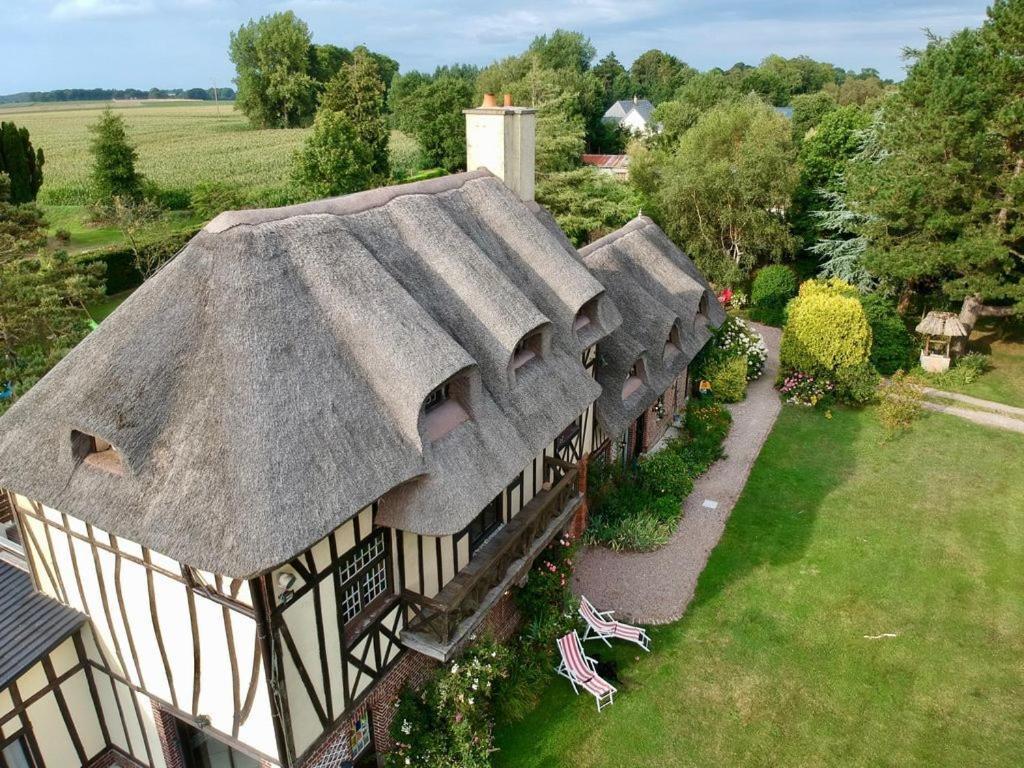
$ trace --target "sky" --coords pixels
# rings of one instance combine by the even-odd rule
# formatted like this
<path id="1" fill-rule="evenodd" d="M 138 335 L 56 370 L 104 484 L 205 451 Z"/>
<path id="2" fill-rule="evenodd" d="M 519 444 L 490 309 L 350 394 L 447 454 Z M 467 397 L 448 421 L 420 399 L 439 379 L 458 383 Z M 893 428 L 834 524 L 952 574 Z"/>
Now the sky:
<path id="1" fill-rule="evenodd" d="M 0 93 L 88 87 L 204 87 L 229 85 L 234 73 L 227 55 L 229 33 L 251 18 L 290 8 L 308 23 L 315 41 L 350 47 L 361 43 L 399 60 L 403 72 L 413 69 L 431 70 L 438 64 L 460 62 L 485 65 L 498 58 L 521 52 L 535 36 L 561 27 L 585 33 L 603 56 L 611 49 L 626 66 L 644 50 L 660 47 L 699 69 L 730 66 L 740 60 L 754 65 L 769 53 L 793 56 L 803 54 L 850 69 L 873 67 L 889 78 L 900 79 L 903 73 L 902 49 L 923 45 L 925 30 L 942 35 L 982 22 L 987 0 L 848 0 L 841 2 L 794 0 L 641 0 L 413 0 L 0 0 Z"/>

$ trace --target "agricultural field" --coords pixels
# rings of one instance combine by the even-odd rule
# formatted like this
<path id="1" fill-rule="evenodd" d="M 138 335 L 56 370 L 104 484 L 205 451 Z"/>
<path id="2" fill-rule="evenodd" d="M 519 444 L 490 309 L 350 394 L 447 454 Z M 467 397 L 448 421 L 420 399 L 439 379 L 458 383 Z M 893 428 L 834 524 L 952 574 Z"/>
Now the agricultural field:
<path id="1" fill-rule="evenodd" d="M 288 179 L 292 152 L 303 142 L 308 130 L 253 130 L 244 116 L 234 110 L 233 104 L 177 101 L 164 103 L 118 102 L 109 105 L 127 121 L 130 137 L 139 151 L 138 170 L 162 188 L 188 190 L 201 181 L 216 181 L 237 184 L 251 190 L 284 186 Z M 75 205 L 88 202 L 88 180 L 91 162 L 88 126 L 97 120 L 107 103 L 77 102 L 0 108 L 0 120 L 12 121 L 29 129 L 34 145 L 45 152 L 44 182 L 39 198 L 41 204 Z"/>

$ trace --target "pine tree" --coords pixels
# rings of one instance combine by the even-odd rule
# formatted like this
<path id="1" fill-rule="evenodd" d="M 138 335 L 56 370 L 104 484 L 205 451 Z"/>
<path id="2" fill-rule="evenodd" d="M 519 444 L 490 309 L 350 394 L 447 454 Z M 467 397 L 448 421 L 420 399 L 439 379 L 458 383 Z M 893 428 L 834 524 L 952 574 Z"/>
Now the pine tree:
<path id="1" fill-rule="evenodd" d="M 137 152 L 128 139 L 125 123 L 122 117 L 114 114 L 108 107 L 103 113 L 96 124 L 89 127 L 93 137 L 90 148 L 94 158 L 92 177 L 94 192 L 98 202 L 109 203 L 116 197 L 134 200 L 141 198 L 142 179 L 136 170 Z"/>
<path id="2" fill-rule="evenodd" d="M 368 149 L 372 158 L 370 169 L 374 177 L 374 184 L 384 183 L 390 174 L 388 151 L 389 132 L 385 108 L 386 86 L 377 60 L 365 47 L 359 46 L 353 52 L 353 61 L 349 64 L 345 64 L 328 84 L 321 101 L 321 110 L 344 113 L 351 123 L 358 138 Z"/>
<path id="3" fill-rule="evenodd" d="M 34 151 L 27 128 L 18 128 L 13 122 L 2 122 L 0 126 L 0 173 L 5 173 L 10 180 L 9 201 L 15 205 L 34 201 L 42 184 L 43 176 L 44 155 L 42 150 Z"/>

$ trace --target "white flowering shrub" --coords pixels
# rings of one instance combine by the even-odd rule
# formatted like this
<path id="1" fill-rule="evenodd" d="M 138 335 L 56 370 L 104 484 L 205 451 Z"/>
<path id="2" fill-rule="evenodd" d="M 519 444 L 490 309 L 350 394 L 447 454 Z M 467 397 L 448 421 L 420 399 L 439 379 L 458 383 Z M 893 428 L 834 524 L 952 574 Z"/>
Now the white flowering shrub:
<path id="1" fill-rule="evenodd" d="M 730 317 L 718 328 L 712 343 L 717 351 L 711 355 L 719 360 L 738 356 L 745 356 L 747 360 L 747 381 L 754 381 L 763 374 L 767 355 L 767 349 L 763 336 L 741 318 Z"/>
<path id="2" fill-rule="evenodd" d="M 489 639 L 482 639 L 474 645 L 458 660 L 442 668 L 434 679 L 419 691 L 406 690 L 400 700 L 391 731 L 396 747 L 387 757 L 388 765 L 397 768 L 401 766 L 415 766 L 419 768 L 488 768 L 493 747 L 493 698 L 495 685 L 499 680 L 508 676 L 512 658 L 507 648 Z"/>

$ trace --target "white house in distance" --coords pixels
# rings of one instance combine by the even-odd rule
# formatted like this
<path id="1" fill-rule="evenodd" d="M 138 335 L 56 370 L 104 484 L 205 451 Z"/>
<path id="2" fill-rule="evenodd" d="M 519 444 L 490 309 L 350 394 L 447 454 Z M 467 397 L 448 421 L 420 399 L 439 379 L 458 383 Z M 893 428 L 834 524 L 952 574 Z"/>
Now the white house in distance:
<path id="1" fill-rule="evenodd" d="M 654 106 L 648 99 L 640 99 L 635 96 L 632 100 L 619 100 L 612 104 L 605 113 L 602 119 L 605 123 L 614 124 L 631 133 L 638 134 L 657 133 L 661 131 L 661 126 L 653 123 L 653 116 Z"/>
<path id="2" fill-rule="evenodd" d="M 592 456 L 635 456 L 653 443 L 685 395 L 686 367 L 724 315 L 706 281 L 652 221 L 642 217 L 579 253 L 547 212 L 533 201 L 535 112 L 489 100 L 466 113 L 469 167 L 479 170 L 284 208 L 224 213 L 212 222 L 0 419 L 0 525 L 0 765 L 4 768 L 233 768 L 370 766 L 389 745 L 388 729 L 399 689 L 457 655 L 479 630 L 507 637 L 517 622 L 509 592 L 550 540 L 586 524 L 586 468 Z"/>

